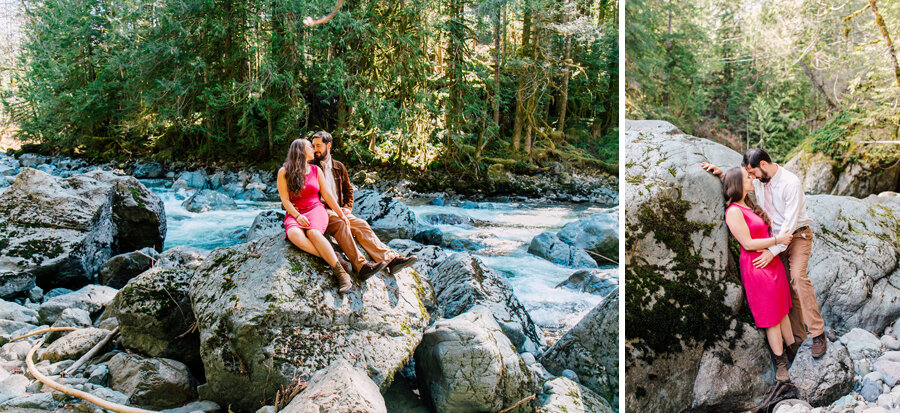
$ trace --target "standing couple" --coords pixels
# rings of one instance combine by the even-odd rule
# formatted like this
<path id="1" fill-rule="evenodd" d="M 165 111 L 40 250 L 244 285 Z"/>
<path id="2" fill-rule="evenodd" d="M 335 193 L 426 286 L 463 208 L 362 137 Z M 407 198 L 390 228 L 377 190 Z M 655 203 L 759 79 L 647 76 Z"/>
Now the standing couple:
<path id="1" fill-rule="evenodd" d="M 735 167 L 723 173 L 718 167 L 707 163 L 700 164 L 704 169 L 722 178 L 726 207 L 725 220 L 730 231 L 741 246 L 740 261 L 741 280 L 745 288 L 748 304 L 757 326 L 766 330 L 767 341 L 775 357 L 777 381 L 789 381 L 788 364 L 794 358 L 801 342 L 807 338 L 806 329 L 812 337 L 811 356 L 818 358 L 825 354 L 827 341 L 824 335 L 824 322 L 820 313 L 814 290 L 807 273 L 813 235 L 811 230 L 812 220 L 808 217 L 801 182 L 797 176 L 772 162 L 768 154 L 762 148 L 752 148 L 743 155 L 742 167 Z M 755 193 L 755 201 L 746 195 L 751 192 Z"/>
<path id="2" fill-rule="evenodd" d="M 284 226 L 286 238 L 302 250 L 324 259 L 333 269 L 340 293 L 349 292 L 353 285 L 349 273 L 355 273 L 359 282 L 363 283 L 372 276 L 383 270 L 393 275 L 416 261 L 416 257 L 401 257 L 384 245 L 374 233 L 366 221 L 352 215 L 353 201 L 353 189 L 345 166 L 331 157 L 333 138 L 328 132 L 320 131 L 312 135 L 312 142 L 305 139 L 297 139 L 292 142 L 285 162 L 278 172 L 277 185 L 282 204 L 286 211 Z M 350 261 L 344 260 L 333 248 L 330 242 L 325 238 L 325 234 L 333 236 Z M 375 262 L 367 261 L 356 247 L 355 237 Z"/>

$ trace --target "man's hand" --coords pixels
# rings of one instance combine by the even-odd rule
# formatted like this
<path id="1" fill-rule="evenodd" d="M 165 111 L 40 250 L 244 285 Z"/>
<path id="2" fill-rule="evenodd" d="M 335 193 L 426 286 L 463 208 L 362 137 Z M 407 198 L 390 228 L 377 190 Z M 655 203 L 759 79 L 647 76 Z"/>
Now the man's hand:
<path id="1" fill-rule="evenodd" d="M 762 254 L 758 257 L 752 261 L 755 268 L 763 268 L 767 266 L 775 258 L 771 251 L 767 250 L 763 250 Z"/>
<path id="2" fill-rule="evenodd" d="M 785 245 L 789 245 L 792 239 L 793 235 L 789 234 L 781 234 L 783 235 L 776 236 L 776 243 Z"/>
<path id="3" fill-rule="evenodd" d="M 348 208 L 341 208 L 345 216 L 349 217 L 352 213 L 352 209 Z"/>
<path id="4" fill-rule="evenodd" d="M 710 164 L 706 162 L 702 162 L 700 166 L 705 170 L 715 175 L 716 176 L 721 176 L 723 171 L 714 165 Z"/>

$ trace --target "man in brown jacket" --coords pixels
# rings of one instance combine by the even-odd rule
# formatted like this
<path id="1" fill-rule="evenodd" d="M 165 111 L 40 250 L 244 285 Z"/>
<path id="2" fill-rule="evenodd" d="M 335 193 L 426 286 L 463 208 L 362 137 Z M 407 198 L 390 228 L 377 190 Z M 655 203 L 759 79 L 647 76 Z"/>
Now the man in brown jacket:
<path id="1" fill-rule="evenodd" d="M 343 229 L 346 225 L 333 211 L 326 206 L 329 217 L 329 222 L 326 233 L 335 237 L 356 270 L 369 264 L 356 248 L 347 248 L 343 246 L 355 245 L 354 238 L 379 266 L 378 270 L 364 276 L 360 271 L 360 279 L 364 280 L 384 268 L 391 274 L 395 274 L 418 260 L 415 256 L 401 257 L 382 243 L 365 220 L 352 215 L 353 199 L 353 191 L 346 168 L 341 162 L 332 159 L 331 152 L 333 137 L 329 132 L 319 131 L 313 135 L 311 140 L 315 154 L 314 164 L 318 165 L 324 173 L 324 182 L 332 185 L 332 193 L 336 194 L 337 202 L 342 208 L 350 223 L 350 232 L 352 236 L 349 240 L 343 239 L 348 232 Z"/>

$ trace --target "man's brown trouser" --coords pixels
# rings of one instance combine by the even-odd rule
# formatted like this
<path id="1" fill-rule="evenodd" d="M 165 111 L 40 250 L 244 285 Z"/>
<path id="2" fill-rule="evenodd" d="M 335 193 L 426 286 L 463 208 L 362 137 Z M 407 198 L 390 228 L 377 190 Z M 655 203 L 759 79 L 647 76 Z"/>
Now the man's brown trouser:
<path id="1" fill-rule="evenodd" d="M 789 318 L 796 342 L 800 343 L 807 338 L 806 328 L 813 338 L 824 333 L 824 321 L 820 313 L 814 289 L 807 273 L 807 267 L 810 256 L 813 237 L 812 230 L 808 228 L 803 231 L 794 235 L 787 249 L 779 255 L 784 265 L 791 288 L 791 296 L 793 305 L 789 313 Z"/>
<path id="2" fill-rule="evenodd" d="M 346 229 L 346 224 L 340 219 L 334 211 L 330 209 L 326 209 L 329 217 L 329 221 L 326 233 L 333 236 L 344 251 L 354 267 L 357 271 L 366 261 L 365 257 L 357 250 L 354 238 L 358 241 L 360 246 L 369 254 L 373 261 L 377 263 L 381 261 L 388 262 L 398 255 L 380 241 L 366 221 L 352 215 L 348 215 L 348 219 L 350 223 L 350 228 Z M 349 247 L 351 244 L 353 248 Z"/>

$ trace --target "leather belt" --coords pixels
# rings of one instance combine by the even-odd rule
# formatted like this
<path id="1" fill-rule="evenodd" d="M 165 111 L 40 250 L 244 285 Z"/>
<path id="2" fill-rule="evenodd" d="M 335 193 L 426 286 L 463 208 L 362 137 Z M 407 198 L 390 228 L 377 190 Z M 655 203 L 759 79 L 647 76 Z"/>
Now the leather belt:
<path id="1" fill-rule="evenodd" d="M 809 226 L 804 226 L 795 230 L 792 234 L 797 234 L 807 230 L 810 229 Z"/>

